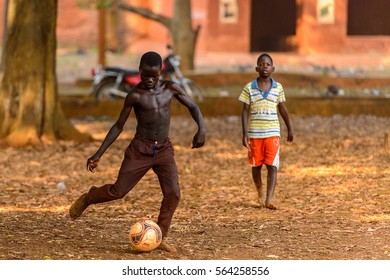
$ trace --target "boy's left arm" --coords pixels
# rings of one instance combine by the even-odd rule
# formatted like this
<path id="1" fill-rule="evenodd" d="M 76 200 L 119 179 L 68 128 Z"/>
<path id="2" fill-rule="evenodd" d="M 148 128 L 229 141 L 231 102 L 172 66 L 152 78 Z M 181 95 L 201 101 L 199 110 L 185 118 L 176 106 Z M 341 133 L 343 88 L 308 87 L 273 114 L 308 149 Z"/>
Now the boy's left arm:
<path id="1" fill-rule="evenodd" d="M 203 146 L 204 146 L 205 142 L 206 135 L 206 131 L 202 114 L 200 111 L 199 107 L 197 105 L 177 84 L 173 83 L 171 86 L 171 90 L 173 91 L 175 96 L 178 101 L 186 107 L 187 107 L 192 117 L 197 124 L 198 126 L 198 130 L 194 137 L 193 138 L 192 144 L 192 148 L 199 148 Z"/>
<path id="2" fill-rule="evenodd" d="M 284 102 L 282 102 L 278 104 L 278 108 L 279 112 L 283 119 L 287 128 L 288 132 L 287 140 L 288 142 L 292 142 L 293 140 L 293 133 L 289 118 L 288 111 L 285 105 L 284 106 Z"/>

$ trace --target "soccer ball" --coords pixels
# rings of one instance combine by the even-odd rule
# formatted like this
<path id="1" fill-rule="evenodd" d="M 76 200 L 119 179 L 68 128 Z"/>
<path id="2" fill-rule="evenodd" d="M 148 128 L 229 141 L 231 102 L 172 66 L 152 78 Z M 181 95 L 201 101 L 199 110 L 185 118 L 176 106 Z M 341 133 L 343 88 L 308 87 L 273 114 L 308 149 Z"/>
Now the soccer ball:
<path id="1" fill-rule="evenodd" d="M 162 233 L 160 227 L 154 222 L 150 220 L 143 220 L 137 222 L 131 226 L 130 232 L 129 234 L 130 242 L 136 250 L 144 252 L 148 252 L 153 250 L 157 248 L 160 244 L 162 240 Z"/>

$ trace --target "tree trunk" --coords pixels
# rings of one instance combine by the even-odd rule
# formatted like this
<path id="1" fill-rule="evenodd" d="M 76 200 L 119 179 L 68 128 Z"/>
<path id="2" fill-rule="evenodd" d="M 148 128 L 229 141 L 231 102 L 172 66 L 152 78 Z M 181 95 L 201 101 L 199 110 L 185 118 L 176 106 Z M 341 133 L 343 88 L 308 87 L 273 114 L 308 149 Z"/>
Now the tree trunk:
<path id="1" fill-rule="evenodd" d="M 114 52 L 121 52 L 123 49 L 123 40 L 121 36 L 120 35 L 121 31 L 122 21 L 120 10 L 118 8 L 118 0 L 112 0 L 112 5 L 111 9 L 108 10 L 107 17 L 107 29 L 106 27 L 107 34 L 106 38 L 107 42 L 107 47 L 106 49 L 111 51 Z"/>
<path id="2" fill-rule="evenodd" d="M 170 32 L 175 53 L 181 57 L 181 69 L 186 70 L 194 70 L 195 47 L 197 38 L 200 28 L 198 25 L 194 30 L 192 27 L 191 4 L 191 0 L 175 0 L 173 10 L 174 8 L 174 13 L 172 19 L 155 13 L 149 9 L 137 7 L 125 4 L 120 4 L 119 7 L 124 10 L 135 13 L 146 18 L 159 22 L 168 28 Z"/>
<path id="3" fill-rule="evenodd" d="M 5 48 L 4 73 L 0 90 L 0 138 L 9 145 L 16 146 L 34 145 L 42 143 L 52 143 L 58 139 L 84 141 L 91 140 L 89 135 L 82 134 L 76 130 L 63 113 L 59 101 L 55 68 L 56 64 L 56 34 L 57 0 L 34 1 L 28 0 L 10 0 L 15 6 L 15 17 L 8 28 L 9 32 Z"/>
<path id="4" fill-rule="evenodd" d="M 183 0 L 175 0 L 174 5 L 174 14 L 172 19 L 171 28 L 171 36 L 172 36 L 175 53 L 181 57 L 181 67 L 183 70 L 194 69 L 195 44 L 198 30 L 193 30 L 192 26 L 191 5 L 191 1 L 189 0 L 181 1 Z"/>
<path id="5" fill-rule="evenodd" d="M 100 8 L 96 11 L 98 11 L 98 64 L 102 66 L 106 66 L 106 9 L 102 8 Z"/>

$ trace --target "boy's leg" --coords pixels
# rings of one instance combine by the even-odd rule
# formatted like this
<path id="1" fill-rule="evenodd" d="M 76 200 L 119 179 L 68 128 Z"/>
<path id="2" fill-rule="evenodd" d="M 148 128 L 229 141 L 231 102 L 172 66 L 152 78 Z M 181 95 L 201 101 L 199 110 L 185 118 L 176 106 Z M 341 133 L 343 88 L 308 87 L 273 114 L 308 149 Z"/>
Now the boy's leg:
<path id="1" fill-rule="evenodd" d="M 176 164 L 174 162 L 174 165 L 160 166 L 152 168 L 157 173 L 163 195 L 163 199 L 161 203 L 160 211 L 157 224 L 161 227 L 163 237 L 166 237 L 175 211 L 179 203 L 180 197 L 180 189 L 178 179 Z"/>
<path id="2" fill-rule="evenodd" d="M 140 156 L 137 147 L 135 149 L 133 142 L 126 150 L 124 159 L 120 168 L 116 182 L 113 184 L 107 184 L 100 187 L 91 187 L 89 191 L 81 195 L 72 205 L 69 211 L 70 216 L 72 220 L 77 219 L 89 205 L 93 204 L 106 202 L 122 198 L 135 186 L 151 167 L 153 158 L 149 156 Z M 138 153 L 137 157 L 133 156 Z M 139 145 L 143 143 L 136 143 Z"/>
<path id="3" fill-rule="evenodd" d="M 264 207 L 264 196 L 262 187 L 261 170 L 262 166 L 254 166 L 256 167 L 252 167 L 252 177 L 255 184 L 256 189 L 258 194 L 258 201 L 262 207 L 263 205 Z"/>
<path id="4" fill-rule="evenodd" d="M 74 220 L 78 218 L 89 205 L 89 204 L 87 200 L 87 193 L 84 193 L 72 204 L 69 210 L 69 213 L 72 220 Z"/>
<path id="5" fill-rule="evenodd" d="M 264 139 L 252 139 L 252 137 L 249 141 L 248 159 L 249 163 L 252 167 L 252 176 L 258 195 L 258 201 L 261 206 L 264 206 L 264 197 L 262 185 L 261 170 L 265 159 L 264 148 Z"/>
<path id="6" fill-rule="evenodd" d="M 274 192 L 276 184 L 277 174 L 277 167 L 273 166 L 267 165 L 268 174 L 267 175 L 267 194 L 265 203 L 265 207 L 274 210 L 276 210 L 276 208 L 271 202 Z"/>
<path id="7" fill-rule="evenodd" d="M 162 231 L 163 240 L 159 248 L 170 252 L 174 252 L 177 250 L 172 246 L 168 245 L 164 240 L 168 233 L 174 213 L 179 203 L 180 199 L 180 188 L 179 184 L 177 168 L 175 160 L 173 154 L 173 147 L 169 144 L 158 156 L 153 167 L 154 172 L 157 174 L 163 195 L 163 199 L 161 203 L 160 211 L 157 223 L 160 227 Z"/>
<path id="8" fill-rule="evenodd" d="M 265 203 L 265 207 L 269 209 L 275 210 L 276 208 L 271 202 L 274 192 L 276 184 L 277 176 L 277 171 L 279 164 L 280 139 L 280 137 L 269 137 L 271 138 L 266 138 L 265 143 L 265 163 L 267 167 L 267 194 Z"/>
<path id="9" fill-rule="evenodd" d="M 72 205 L 69 211 L 70 216 L 72 220 L 77 219 L 89 205 L 94 204 L 106 202 L 122 198 L 131 190 L 146 173 L 149 168 L 140 173 L 119 173 L 117 181 L 113 184 L 106 184 L 100 187 L 91 187 L 89 191 L 81 195 Z M 125 185 L 121 185 L 119 182 L 126 178 L 128 179 Z"/>

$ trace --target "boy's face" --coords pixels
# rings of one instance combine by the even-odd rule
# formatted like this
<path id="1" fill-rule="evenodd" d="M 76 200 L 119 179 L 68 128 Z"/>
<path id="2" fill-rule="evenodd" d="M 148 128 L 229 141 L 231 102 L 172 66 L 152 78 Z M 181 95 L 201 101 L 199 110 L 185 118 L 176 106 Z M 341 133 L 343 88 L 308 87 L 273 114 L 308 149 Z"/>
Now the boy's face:
<path id="1" fill-rule="evenodd" d="M 272 63 L 272 62 L 269 57 L 265 56 L 259 60 L 257 67 L 256 65 L 256 72 L 258 72 L 260 77 L 265 78 L 270 77 L 273 72 L 274 72 L 275 68 Z"/>
<path id="2" fill-rule="evenodd" d="M 140 75 L 142 84 L 148 89 L 153 89 L 156 85 L 160 77 L 161 71 L 161 67 L 159 66 L 153 66 L 145 65 L 141 65 L 139 69 L 140 71 Z"/>

